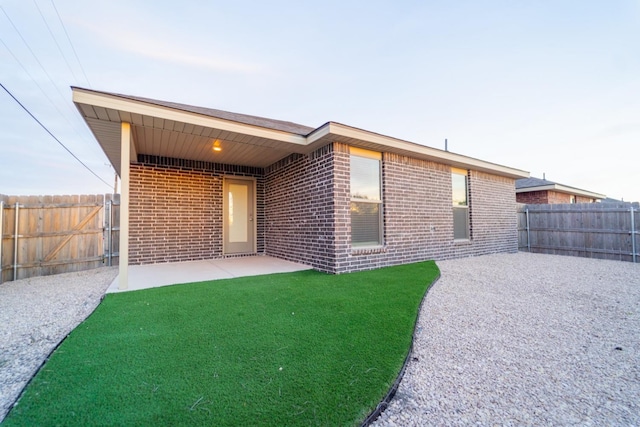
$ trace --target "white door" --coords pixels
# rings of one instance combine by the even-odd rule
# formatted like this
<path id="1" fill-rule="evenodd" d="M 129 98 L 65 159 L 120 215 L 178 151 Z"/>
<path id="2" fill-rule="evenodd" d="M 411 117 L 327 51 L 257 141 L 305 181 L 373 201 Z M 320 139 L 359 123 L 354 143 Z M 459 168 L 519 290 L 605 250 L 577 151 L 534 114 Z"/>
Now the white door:
<path id="1" fill-rule="evenodd" d="M 248 180 L 228 178 L 224 180 L 224 201 L 223 205 L 224 215 L 224 254 L 255 253 L 255 215 L 254 184 L 254 180 Z"/>

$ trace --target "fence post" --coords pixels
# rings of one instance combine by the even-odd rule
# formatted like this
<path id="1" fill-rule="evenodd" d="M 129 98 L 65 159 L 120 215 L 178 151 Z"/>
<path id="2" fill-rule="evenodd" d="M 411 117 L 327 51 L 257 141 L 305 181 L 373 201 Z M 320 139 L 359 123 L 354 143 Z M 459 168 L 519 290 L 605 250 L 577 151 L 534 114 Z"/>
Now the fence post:
<path id="1" fill-rule="evenodd" d="M 636 234 L 637 232 L 635 228 L 635 221 L 634 217 L 635 217 L 634 207 L 632 206 L 630 207 L 631 221 L 631 231 L 632 253 L 632 259 L 633 263 L 636 263 L 637 256 L 636 249 Z"/>
<path id="2" fill-rule="evenodd" d="M 530 231 L 529 214 L 529 210 L 527 207 L 525 210 L 526 220 L 527 240 L 527 246 L 529 254 L 531 252 L 530 239 Z"/>
<path id="3" fill-rule="evenodd" d="M 112 226 L 112 220 L 113 200 L 109 199 L 107 206 L 108 206 L 108 215 L 106 215 L 108 223 L 107 228 L 107 239 L 108 261 L 108 266 L 111 267 L 112 265 Z"/>
<path id="4" fill-rule="evenodd" d="M 20 206 L 18 202 L 16 202 L 15 207 L 15 223 L 14 246 L 14 254 L 13 277 L 13 281 L 17 280 L 17 276 L 18 254 L 18 242 L 19 220 L 19 206 Z"/>
<path id="5" fill-rule="evenodd" d="M 3 216 L 4 212 L 4 201 L 0 201 L 0 284 L 2 284 L 3 280 L 3 272 L 2 265 L 3 255 L 2 251 L 3 247 L 3 230 L 4 220 Z"/>

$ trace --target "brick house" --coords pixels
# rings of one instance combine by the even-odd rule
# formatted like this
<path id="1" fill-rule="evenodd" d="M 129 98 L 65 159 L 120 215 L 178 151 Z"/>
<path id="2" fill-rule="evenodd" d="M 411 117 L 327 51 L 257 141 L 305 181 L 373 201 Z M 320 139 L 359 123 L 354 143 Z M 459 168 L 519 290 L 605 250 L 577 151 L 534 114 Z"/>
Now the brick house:
<path id="1" fill-rule="evenodd" d="M 606 198 L 605 195 L 560 184 L 544 179 L 530 177 L 516 180 L 516 199 L 518 203 L 529 204 L 545 204 L 578 203 L 590 203 L 599 202 Z"/>
<path id="2" fill-rule="evenodd" d="M 211 259 L 252 254 L 264 254 L 309 265 L 318 270 L 336 274 L 428 259 L 443 259 L 517 250 L 515 179 L 529 177 L 527 172 L 444 151 L 333 122 L 315 128 L 253 116 L 73 87 L 73 101 L 121 178 L 120 288 L 127 288 L 128 265 Z"/>

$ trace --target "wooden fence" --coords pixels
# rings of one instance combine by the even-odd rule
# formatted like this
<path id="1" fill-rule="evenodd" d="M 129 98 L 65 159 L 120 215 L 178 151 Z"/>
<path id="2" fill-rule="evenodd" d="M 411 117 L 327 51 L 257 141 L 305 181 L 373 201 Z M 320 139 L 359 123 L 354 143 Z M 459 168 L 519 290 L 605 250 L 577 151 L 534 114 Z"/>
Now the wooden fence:
<path id="1" fill-rule="evenodd" d="M 539 253 L 555 254 L 636 262 L 640 261 L 640 209 L 638 204 L 621 203 L 617 204 L 599 203 L 589 204 L 564 204 L 518 205 L 518 225 L 519 249 Z"/>
<path id="2" fill-rule="evenodd" d="M 0 195 L 0 283 L 17 279 L 90 269 L 107 265 L 117 265 L 119 241 L 119 195 L 102 195 L 44 196 L 10 196 Z"/>

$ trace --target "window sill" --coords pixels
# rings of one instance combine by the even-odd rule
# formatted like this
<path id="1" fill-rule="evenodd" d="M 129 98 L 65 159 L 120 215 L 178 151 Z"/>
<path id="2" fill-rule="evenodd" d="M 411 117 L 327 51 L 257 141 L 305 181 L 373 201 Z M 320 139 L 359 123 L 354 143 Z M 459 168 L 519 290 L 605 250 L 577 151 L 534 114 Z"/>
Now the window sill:
<path id="1" fill-rule="evenodd" d="M 454 239 L 453 241 L 454 245 L 461 245 L 470 244 L 472 243 L 470 239 Z"/>
<path id="2" fill-rule="evenodd" d="M 370 254 L 385 253 L 387 248 L 383 245 L 375 245 L 377 246 L 372 246 L 352 247 L 351 250 L 351 254 L 354 255 L 363 255 Z"/>

